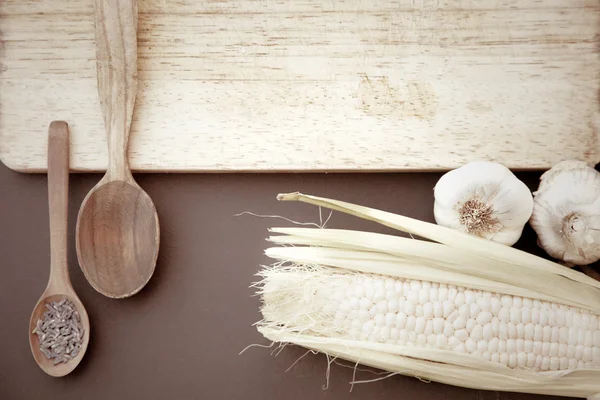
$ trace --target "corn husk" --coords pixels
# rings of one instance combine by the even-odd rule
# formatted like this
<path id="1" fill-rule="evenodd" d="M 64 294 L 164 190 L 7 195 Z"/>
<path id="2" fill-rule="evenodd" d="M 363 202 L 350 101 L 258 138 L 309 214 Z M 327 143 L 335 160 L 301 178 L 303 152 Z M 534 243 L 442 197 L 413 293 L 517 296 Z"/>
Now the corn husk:
<path id="1" fill-rule="evenodd" d="M 395 373 L 467 388 L 589 398 L 600 393 L 600 367 L 538 372 L 524 368 L 512 368 L 469 355 L 447 350 L 337 338 L 332 321 L 321 321 L 311 318 L 310 308 L 323 305 L 312 305 L 308 298 L 296 298 L 284 289 L 290 285 L 302 285 L 305 276 L 332 281 L 350 272 L 432 281 L 568 305 L 600 315 L 600 282 L 576 271 L 517 249 L 433 224 L 391 213 L 345 202 L 295 193 L 278 195 L 281 201 L 300 201 L 363 218 L 406 233 L 418 236 L 424 240 L 360 231 L 318 228 L 271 228 L 268 240 L 276 245 L 265 250 L 266 255 L 275 260 L 274 264 L 266 267 L 258 274 L 262 279 L 257 286 L 262 300 L 261 311 L 264 319 L 257 324 L 258 331 L 267 339 L 281 344 L 293 344 L 332 356 Z"/>

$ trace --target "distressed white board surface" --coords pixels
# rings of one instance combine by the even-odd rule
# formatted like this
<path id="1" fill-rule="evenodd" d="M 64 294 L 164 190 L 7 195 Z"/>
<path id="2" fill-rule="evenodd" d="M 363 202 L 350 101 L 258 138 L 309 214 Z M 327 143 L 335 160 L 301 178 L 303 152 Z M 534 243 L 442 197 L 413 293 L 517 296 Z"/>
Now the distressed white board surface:
<path id="1" fill-rule="evenodd" d="M 597 124 L 600 63 L 599 53 L 600 2 L 596 0 L 408 0 L 273 1 L 139 0 L 139 90 L 130 141 L 130 164 L 135 171 L 376 171 L 449 169 L 475 159 L 497 160 L 514 169 L 544 169 L 568 157 L 600 162 L 600 142 Z M 92 0 L 1 0 L 0 5 L 0 159 L 12 169 L 28 172 L 45 172 L 47 128 L 51 120 L 60 119 L 69 122 L 72 138 L 71 168 L 75 171 L 103 171 L 107 164 L 107 151 L 96 87 Z"/>

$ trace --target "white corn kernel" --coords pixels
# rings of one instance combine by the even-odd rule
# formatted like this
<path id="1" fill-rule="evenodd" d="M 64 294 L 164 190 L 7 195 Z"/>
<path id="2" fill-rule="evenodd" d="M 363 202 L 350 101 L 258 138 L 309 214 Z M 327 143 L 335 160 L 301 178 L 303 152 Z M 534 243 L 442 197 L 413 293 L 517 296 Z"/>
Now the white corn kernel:
<path id="1" fill-rule="evenodd" d="M 389 312 L 395 313 L 399 311 L 399 302 L 397 297 L 392 297 L 394 298 L 388 299 L 388 308 Z"/>
<path id="2" fill-rule="evenodd" d="M 527 323 L 529 324 L 525 325 L 525 330 L 524 339 L 529 340 L 533 340 L 535 332 L 535 326 L 531 323 Z"/>
<path id="3" fill-rule="evenodd" d="M 525 367 L 527 363 L 527 354 L 524 352 L 519 352 L 517 355 L 517 366 L 521 367 Z"/>
<path id="4" fill-rule="evenodd" d="M 446 302 L 448 299 L 448 288 L 442 287 L 441 286 L 438 290 L 438 300 L 441 302 Z"/>
<path id="5" fill-rule="evenodd" d="M 415 328 L 415 332 L 417 332 L 419 334 L 423 334 L 425 330 L 426 324 L 426 319 L 423 317 L 417 317 L 416 319 Z"/>
<path id="6" fill-rule="evenodd" d="M 464 291 L 465 299 L 465 303 L 469 305 L 475 303 L 477 299 L 475 293 L 471 290 L 468 289 Z"/>
<path id="7" fill-rule="evenodd" d="M 390 312 L 385 315 L 385 325 L 391 328 L 395 326 L 396 318 L 396 316 L 397 314 Z"/>
<path id="8" fill-rule="evenodd" d="M 516 326 L 514 324 L 510 323 L 507 324 L 508 332 L 508 337 L 511 338 L 515 339 L 518 338 Z"/>
<path id="9" fill-rule="evenodd" d="M 510 308 L 512 305 L 512 296 L 506 295 L 502 295 L 500 300 L 503 307 L 505 307 Z"/>
<path id="10" fill-rule="evenodd" d="M 465 319 L 465 320 L 469 318 L 470 316 L 470 306 L 466 304 L 464 304 L 458 308 L 458 312 L 460 317 Z"/>
<path id="11" fill-rule="evenodd" d="M 481 312 L 480 312 L 476 319 L 477 319 L 477 323 L 482 326 L 492 321 L 492 314 L 488 311 L 483 311 Z"/>
<path id="12" fill-rule="evenodd" d="M 479 297 L 477 300 L 477 304 L 482 312 L 489 312 L 491 309 L 490 301 L 485 297 Z"/>
<path id="13" fill-rule="evenodd" d="M 476 341 L 470 338 L 468 338 L 465 342 L 465 347 L 467 351 L 467 352 L 472 353 L 477 350 L 477 346 Z"/>
<path id="14" fill-rule="evenodd" d="M 498 345 L 499 339 L 496 337 L 495 337 L 488 341 L 488 351 L 491 353 L 497 353 L 498 349 Z"/>
<path id="15" fill-rule="evenodd" d="M 418 334 L 416 341 L 417 345 L 419 345 L 423 346 L 427 344 L 427 337 L 425 334 L 421 333 L 422 334 Z"/>
<path id="16" fill-rule="evenodd" d="M 491 357 L 490 361 L 497 363 L 501 362 L 500 361 L 500 357 L 499 353 L 491 353 Z"/>
<path id="17" fill-rule="evenodd" d="M 531 322 L 534 324 L 538 324 L 539 322 L 540 314 L 540 310 L 536 308 L 532 308 L 531 311 Z"/>
<path id="18" fill-rule="evenodd" d="M 516 351 L 517 353 L 525 351 L 524 350 L 524 340 L 522 339 L 516 339 L 515 344 L 516 342 Z"/>
<path id="19" fill-rule="evenodd" d="M 443 333 L 445 336 L 449 338 L 449 337 L 453 336 L 455 331 L 451 323 L 445 322 L 444 324 Z"/>
<path id="20" fill-rule="evenodd" d="M 433 316 L 433 304 L 429 302 L 424 304 L 423 305 L 423 316 L 428 319 L 432 318 Z"/>
<path id="21" fill-rule="evenodd" d="M 504 323 L 508 323 L 510 320 L 510 309 L 506 307 L 502 307 L 504 308 L 501 308 L 498 314 L 498 317 L 500 321 Z"/>
<path id="22" fill-rule="evenodd" d="M 536 355 L 536 359 L 534 364 L 534 368 L 539 370 L 541 368 L 543 361 L 543 356 L 539 355 Z"/>
<path id="23" fill-rule="evenodd" d="M 568 364 L 569 362 L 568 358 L 564 357 L 560 357 L 559 360 L 559 368 L 560 370 L 564 370 L 568 368 Z"/>
<path id="24" fill-rule="evenodd" d="M 529 324 L 531 321 L 531 309 L 526 307 L 525 307 L 523 308 L 522 309 L 522 313 L 521 320 L 523 324 Z"/>
<path id="25" fill-rule="evenodd" d="M 587 362 L 591 362 L 593 359 L 593 355 L 592 348 L 588 347 L 584 347 L 582 360 L 587 363 Z"/>
<path id="26" fill-rule="evenodd" d="M 491 361 L 491 353 L 490 353 L 486 351 L 484 353 L 483 351 L 482 358 L 487 361 Z"/>
<path id="27" fill-rule="evenodd" d="M 546 371 L 549 370 L 550 366 L 550 358 L 548 357 L 543 357 L 542 364 L 540 368 L 542 371 Z"/>
<path id="28" fill-rule="evenodd" d="M 405 327 L 408 332 L 414 331 L 415 330 L 416 322 L 416 317 L 413 315 L 411 315 L 407 317 L 406 323 L 406 327 Z"/>
<path id="29" fill-rule="evenodd" d="M 463 343 L 455 336 L 450 336 L 448 339 L 448 345 L 453 348 L 456 348 L 459 344 Z"/>
<path id="30" fill-rule="evenodd" d="M 443 317 L 446 318 L 455 310 L 454 304 L 448 301 L 445 301 L 443 304 Z"/>
<path id="31" fill-rule="evenodd" d="M 513 307 L 510 308 L 510 322 L 516 325 L 517 324 L 520 322 L 521 322 L 521 309 L 513 306 Z"/>
<path id="32" fill-rule="evenodd" d="M 417 303 L 415 311 L 415 316 L 418 317 L 422 317 L 424 316 L 423 309 L 423 305 Z"/>
<path id="33" fill-rule="evenodd" d="M 549 325 L 547 325 L 543 327 L 543 334 L 542 341 L 545 342 L 550 342 L 551 339 L 552 329 Z"/>
<path id="34" fill-rule="evenodd" d="M 378 326 L 383 326 L 387 325 L 385 323 L 386 321 L 385 314 L 377 314 L 374 319 L 375 325 Z"/>
<path id="35" fill-rule="evenodd" d="M 499 359 L 500 363 L 504 364 L 508 366 L 509 362 L 509 354 L 505 352 L 501 353 L 500 352 L 500 357 Z"/>
<path id="36" fill-rule="evenodd" d="M 523 305 L 523 300 L 522 298 L 518 296 L 514 296 L 513 299 L 513 307 L 521 308 Z"/>
<path id="37" fill-rule="evenodd" d="M 550 355 L 550 342 L 543 342 L 542 349 L 542 355 L 546 357 Z"/>
<path id="38" fill-rule="evenodd" d="M 434 333 L 433 330 L 433 321 L 431 320 L 426 320 L 426 324 L 425 327 L 424 332 L 426 335 L 430 335 Z"/>
<path id="39" fill-rule="evenodd" d="M 443 332 L 444 328 L 444 319 L 442 318 L 434 318 L 432 321 L 433 333 L 437 334 L 441 334 Z"/>
<path id="40" fill-rule="evenodd" d="M 390 333 L 390 328 L 387 326 L 383 326 L 381 329 L 380 334 L 381 335 L 379 335 L 382 340 L 389 340 L 391 336 Z"/>
<path id="41" fill-rule="evenodd" d="M 541 355 L 542 353 L 543 343 L 545 342 L 538 341 L 534 341 L 533 346 L 533 353 L 537 355 Z"/>
<path id="42" fill-rule="evenodd" d="M 557 357 L 551 357 L 550 360 L 550 370 L 553 371 L 557 371 L 560 365 L 560 359 Z"/>
<path id="43" fill-rule="evenodd" d="M 553 326 L 552 329 L 551 333 L 551 337 L 550 341 L 552 342 L 556 342 L 556 344 L 559 340 L 559 327 L 557 326 Z M 583 336 L 582 339 L 583 341 Z"/>
<path id="44" fill-rule="evenodd" d="M 579 361 L 583 359 L 584 351 L 584 346 L 582 345 L 577 345 L 575 349 L 575 358 Z"/>
<path id="45" fill-rule="evenodd" d="M 443 306 L 441 302 L 437 302 L 433 303 L 433 314 L 435 318 L 442 318 L 443 316 Z"/>
<path id="46" fill-rule="evenodd" d="M 436 335 L 434 334 L 426 334 L 427 338 L 427 344 L 430 346 L 435 346 L 436 339 Z"/>
<path id="47" fill-rule="evenodd" d="M 443 348 L 447 346 L 448 341 L 447 337 L 441 334 L 438 334 L 437 336 L 436 334 L 435 345 L 438 348 Z"/>
<path id="48" fill-rule="evenodd" d="M 561 357 L 566 357 L 567 353 L 567 345 L 562 343 L 560 344 L 559 345 L 558 356 Z"/>
<path id="49" fill-rule="evenodd" d="M 599 348 L 600 348 L 600 328 L 594 332 L 594 347 Z"/>
<path id="50" fill-rule="evenodd" d="M 493 332 L 492 325 L 491 323 L 488 323 L 483 326 L 482 335 L 483 333 L 483 339 L 488 341 L 492 339 L 494 336 Z"/>
<path id="51" fill-rule="evenodd" d="M 467 322 L 466 326 L 467 332 L 471 333 L 477 324 L 475 319 L 471 318 L 467 320 Z"/>
<path id="52" fill-rule="evenodd" d="M 531 340 L 525 340 L 524 343 L 524 351 L 527 353 L 532 353 L 533 351 L 533 341 Z"/>
<path id="53" fill-rule="evenodd" d="M 547 310 L 541 310 L 540 313 L 539 324 L 543 326 L 544 326 L 548 325 L 549 321 L 549 311 Z"/>
<path id="54" fill-rule="evenodd" d="M 559 344 L 555 342 L 551 342 L 553 343 L 550 343 L 550 353 L 549 353 L 551 357 L 556 357 L 558 356 L 559 348 Z"/>
<path id="55" fill-rule="evenodd" d="M 407 321 L 407 317 L 405 313 L 404 312 L 400 312 L 396 314 L 396 327 L 401 330 L 404 329 L 405 329 Z"/>
<path id="56" fill-rule="evenodd" d="M 559 343 L 562 344 L 567 344 L 568 340 L 569 330 L 567 327 L 564 326 L 559 328 Z"/>
<path id="57" fill-rule="evenodd" d="M 496 297 L 492 297 L 490 300 L 490 310 L 488 311 L 491 311 L 493 315 L 497 315 L 501 309 L 501 304 L 500 300 Z"/>
<path id="58" fill-rule="evenodd" d="M 568 358 L 569 362 L 568 363 L 568 367 L 569 369 L 573 369 L 577 368 L 577 360 L 573 358 Z"/>
<path id="59" fill-rule="evenodd" d="M 470 334 L 470 336 L 475 342 L 479 341 L 483 339 L 483 329 L 481 325 L 475 325 L 473 329 Z"/>
<path id="60" fill-rule="evenodd" d="M 516 325 L 517 334 L 517 338 L 524 339 L 525 335 L 525 325 L 521 323 L 520 323 Z"/>
<path id="61" fill-rule="evenodd" d="M 419 304 L 425 305 L 428 301 L 429 303 L 429 289 L 422 289 L 420 290 L 419 291 L 419 297 L 418 295 Z"/>
<path id="62" fill-rule="evenodd" d="M 507 347 L 506 342 L 505 340 L 499 340 L 498 345 L 498 351 L 499 353 L 503 353 L 507 351 Z"/>
<path id="63" fill-rule="evenodd" d="M 569 329 L 568 344 L 572 346 L 578 345 L 577 344 L 577 328 L 571 327 Z"/>
<path id="64" fill-rule="evenodd" d="M 588 347 L 592 347 L 593 343 L 593 332 L 589 330 L 585 332 L 585 337 L 583 343 L 584 346 Z"/>
<path id="65" fill-rule="evenodd" d="M 398 328 L 394 327 L 390 329 L 390 339 L 396 341 L 399 339 L 399 332 Z"/>
<path id="66" fill-rule="evenodd" d="M 478 341 L 477 342 L 477 350 L 481 352 L 482 353 L 486 352 L 488 348 L 488 342 L 484 340 L 480 340 Z"/>
<path id="67" fill-rule="evenodd" d="M 499 330 L 498 335 L 499 339 L 504 340 L 508 339 L 508 331 L 507 324 L 501 323 L 499 327 Z"/>
<path id="68" fill-rule="evenodd" d="M 516 343 L 515 339 L 508 339 L 506 342 L 506 351 L 510 354 L 515 353 L 516 351 Z"/>
<path id="69" fill-rule="evenodd" d="M 458 292 L 454 300 L 455 306 L 458 308 L 465 304 L 465 296 L 463 292 Z"/>
<path id="70" fill-rule="evenodd" d="M 535 325 L 534 330 L 534 335 L 533 340 L 536 341 L 542 341 L 543 339 L 543 327 L 540 325 Z"/>
<path id="71" fill-rule="evenodd" d="M 453 325 L 454 329 L 459 330 L 457 329 L 462 329 L 466 327 L 466 322 L 468 321 L 464 318 L 459 316 L 455 321 L 454 319 Z"/>
<path id="72" fill-rule="evenodd" d="M 459 340 L 462 342 L 464 342 L 469 336 L 469 335 L 466 329 L 456 330 L 454 336 Z"/>
<path id="73" fill-rule="evenodd" d="M 492 330 L 493 334 L 493 336 L 498 336 L 499 334 L 500 321 L 499 320 L 497 317 L 493 317 L 491 323 Z"/>

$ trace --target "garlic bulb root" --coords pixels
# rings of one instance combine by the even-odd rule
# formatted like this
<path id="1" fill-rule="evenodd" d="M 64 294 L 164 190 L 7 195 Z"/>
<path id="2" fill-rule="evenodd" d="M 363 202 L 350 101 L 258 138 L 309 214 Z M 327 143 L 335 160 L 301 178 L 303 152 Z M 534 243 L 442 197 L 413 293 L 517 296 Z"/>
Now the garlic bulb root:
<path id="1" fill-rule="evenodd" d="M 538 190 L 534 194 L 534 211 L 529 222 L 538 235 L 538 245 L 542 248 L 552 257 L 563 261 L 570 265 L 586 265 L 600 260 L 600 173 L 582 161 L 574 160 L 568 160 L 557 164 L 541 176 Z"/>
<path id="2" fill-rule="evenodd" d="M 508 168 L 501 164 L 495 162 L 481 161 L 474 161 L 448 172 L 441 177 L 434 189 L 434 216 L 437 224 L 459 230 L 477 236 L 508 245 L 512 245 L 517 242 L 521 235 L 524 227 L 531 215 L 533 208 L 533 200 L 531 192 Z"/>

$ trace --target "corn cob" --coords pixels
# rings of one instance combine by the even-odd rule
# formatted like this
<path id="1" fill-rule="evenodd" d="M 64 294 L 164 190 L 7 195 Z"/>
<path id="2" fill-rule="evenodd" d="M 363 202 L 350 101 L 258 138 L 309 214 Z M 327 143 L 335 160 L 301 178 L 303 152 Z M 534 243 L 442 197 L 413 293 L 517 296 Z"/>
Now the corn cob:
<path id="1" fill-rule="evenodd" d="M 426 241 L 367 232 L 308 228 L 272 228 L 269 240 L 282 246 L 267 248 L 266 254 L 277 261 L 259 273 L 263 320 L 258 325 L 259 331 L 269 340 L 297 345 L 389 371 L 455 385 L 480 389 L 586 397 L 600 393 L 600 283 L 578 272 L 524 252 L 432 224 L 343 202 L 298 194 L 279 195 L 280 200 L 299 200 L 362 217 L 430 240 Z"/>

